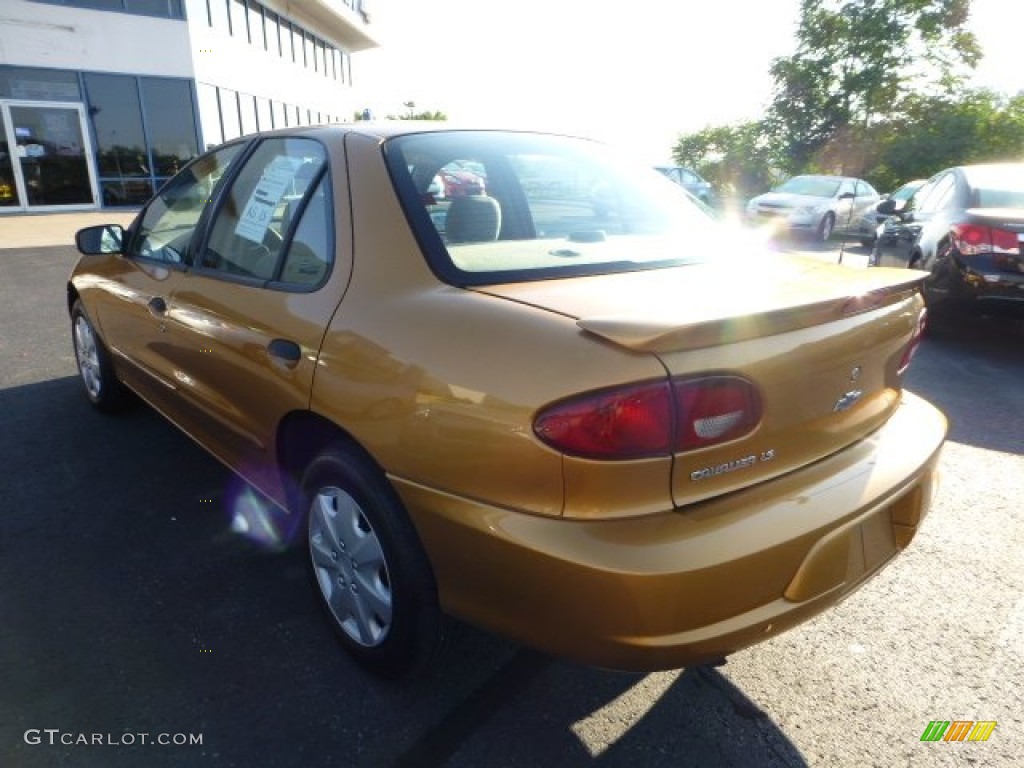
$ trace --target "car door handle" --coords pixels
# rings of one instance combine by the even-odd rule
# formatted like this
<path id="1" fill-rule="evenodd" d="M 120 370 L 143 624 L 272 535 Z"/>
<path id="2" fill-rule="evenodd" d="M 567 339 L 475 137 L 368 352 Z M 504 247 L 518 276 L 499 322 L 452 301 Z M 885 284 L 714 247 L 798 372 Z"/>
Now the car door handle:
<path id="1" fill-rule="evenodd" d="M 301 360 L 301 347 L 293 341 L 284 339 L 273 339 L 267 346 L 268 354 L 272 357 L 278 359 L 287 364 L 295 365 Z"/>
<path id="2" fill-rule="evenodd" d="M 167 308 L 165 300 L 161 297 L 153 297 L 148 303 L 148 309 L 150 313 L 156 317 L 162 317 L 166 314 Z"/>

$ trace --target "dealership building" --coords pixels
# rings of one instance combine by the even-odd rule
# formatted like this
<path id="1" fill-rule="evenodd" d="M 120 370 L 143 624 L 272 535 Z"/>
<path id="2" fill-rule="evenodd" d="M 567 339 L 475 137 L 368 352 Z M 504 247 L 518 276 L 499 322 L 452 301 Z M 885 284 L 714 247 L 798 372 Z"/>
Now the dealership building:
<path id="1" fill-rule="evenodd" d="M 138 206 L 150 197 L 159 185 L 205 148 L 254 131 L 351 119 L 360 106 L 352 101 L 353 54 L 378 46 L 365 0 L 4 0 L 0 5 L 0 214 Z"/>

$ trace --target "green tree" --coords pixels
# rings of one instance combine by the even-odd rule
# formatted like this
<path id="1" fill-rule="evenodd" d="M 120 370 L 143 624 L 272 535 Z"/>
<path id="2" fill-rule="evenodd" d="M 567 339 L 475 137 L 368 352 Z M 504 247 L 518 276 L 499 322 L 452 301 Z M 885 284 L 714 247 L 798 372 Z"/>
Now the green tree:
<path id="1" fill-rule="evenodd" d="M 414 101 L 403 102 L 403 106 L 407 109 L 405 113 L 400 115 L 388 114 L 385 119 L 392 120 L 412 120 L 445 121 L 448 119 L 444 112 L 437 110 L 428 110 L 416 112 L 416 105 Z M 354 112 L 354 120 L 359 121 L 371 119 L 369 110 L 363 110 Z"/>
<path id="2" fill-rule="evenodd" d="M 680 136 L 672 151 L 673 159 L 680 165 L 693 168 L 711 183 L 720 197 L 744 197 L 771 185 L 777 174 L 775 170 L 776 160 L 772 155 L 770 141 L 762 122 L 756 121 L 727 126 L 708 127 L 698 132 L 684 136 Z"/>
<path id="3" fill-rule="evenodd" d="M 795 54 L 774 60 L 771 70 L 774 83 L 772 102 L 766 122 L 767 131 L 784 151 L 782 158 L 786 171 L 815 169 L 824 171 L 862 173 L 872 160 L 864 152 L 877 137 L 871 127 L 901 115 L 913 94 L 951 94 L 980 57 L 978 43 L 967 27 L 970 0 L 802 0 Z"/>
<path id="4" fill-rule="evenodd" d="M 402 115 L 395 116 L 393 115 L 387 115 L 388 119 L 395 120 L 416 120 L 443 121 L 447 121 L 447 115 L 441 111 L 432 111 L 429 110 L 420 112 L 412 112 Z"/>
<path id="5" fill-rule="evenodd" d="M 956 99 L 944 96 L 915 97 L 907 101 L 905 114 L 882 128 L 884 135 L 877 163 L 868 170 L 868 177 L 884 189 L 890 189 L 912 178 L 926 178 L 946 167 L 963 164 L 1019 159 L 1024 156 L 1024 92 L 1010 99 L 988 90 L 978 89 L 966 92 Z"/>

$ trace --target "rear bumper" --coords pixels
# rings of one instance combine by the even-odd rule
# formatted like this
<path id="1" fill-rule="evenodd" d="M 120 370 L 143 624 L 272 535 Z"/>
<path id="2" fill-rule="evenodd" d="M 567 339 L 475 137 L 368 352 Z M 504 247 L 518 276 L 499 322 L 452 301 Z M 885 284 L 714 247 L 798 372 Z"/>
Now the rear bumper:
<path id="1" fill-rule="evenodd" d="M 973 270 L 960 265 L 949 285 L 944 287 L 941 280 L 928 287 L 926 295 L 931 305 L 940 309 L 946 308 L 980 314 L 1006 315 L 1024 317 L 1024 275 L 1001 273 L 995 269 Z"/>
<path id="2" fill-rule="evenodd" d="M 436 573 L 442 605 L 450 613 L 543 650 L 598 666 L 639 670 L 675 668 L 718 658 L 770 637 L 805 620 L 847 596 L 909 544 L 929 506 L 936 481 L 936 466 L 947 423 L 941 413 L 924 401 L 906 392 L 902 405 L 882 428 L 862 441 L 814 465 L 757 486 L 685 508 L 643 517 L 594 522 L 532 516 L 456 497 L 392 478 L 420 533 Z"/>

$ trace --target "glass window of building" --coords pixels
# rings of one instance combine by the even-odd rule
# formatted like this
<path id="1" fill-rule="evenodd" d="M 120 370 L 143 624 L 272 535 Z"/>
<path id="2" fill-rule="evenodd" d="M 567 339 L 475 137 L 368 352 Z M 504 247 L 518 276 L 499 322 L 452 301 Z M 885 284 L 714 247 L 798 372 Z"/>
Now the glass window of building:
<path id="1" fill-rule="evenodd" d="M 279 23 L 279 17 L 273 12 L 264 8 L 264 25 L 268 51 L 273 54 L 279 56 L 283 56 L 283 52 L 281 44 L 281 33 Z"/>
<path id="2" fill-rule="evenodd" d="M 251 41 L 248 24 L 246 0 L 230 0 L 229 9 L 231 20 L 231 35 L 239 39 Z"/>
<path id="3" fill-rule="evenodd" d="M 130 13 L 169 18 L 184 18 L 181 0 L 124 0 L 124 10 Z"/>
<path id="4" fill-rule="evenodd" d="M 256 115 L 255 97 L 252 95 L 239 93 L 238 97 L 242 134 L 245 135 L 259 131 Z"/>
<path id="5" fill-rule="evenodd" d="M 269 99 L 257 97 L 256 102 L 256 111 L 258 130 L 263 131 L 271 130 L 275 127 Z"/>
<path id="6" fill-rule="evenodd" d="M 273 125 L 277 128 L 287 127 L 288 123 L 287 123 L 285 107 L 283 103 L 278 101 L 272 101 L 272 111 Z"/>
<path id="7" fill-rule="evenodd" d="M 112 11 L 166 18 L 184 19 L 182 0 L 35 0 L 36 2 L 97 10 Z"/>
<path id="8" fill-rule="evenodd" d="M 80 101 L 82 97 L 76 72 L 31 68 L 0 66 L 0 97 L 13 99 L 39 101 Z"/>
<path id="9" fill-rule="evenodd" d="M 220 104 L 220 109 L 222 120 L 223 132 L 225 141 L 241 136 L 242 134 L 239 112 L 238 99 L 238 94 L 231 89 L 219 88 Z"/>
<path id="10" fill-rule="evenodd" d="M 204 83 L 197 83 L 197 98 L 200 117 L 203 133 L 203 145 L 206 149 L 224 142 L 224 137 L 219 104 L 217 94 L 217 90 L 214 86 Z"/>
<path id="11" fill-rule="evenodd" d="M 306 68 L 316 70 L 316 65 L 315 46 L 313 36 L 309 33 L 303 30 L 304 60 Z"/>
<path id="12" fill-rule="evenodd" d="M 248 8 L 248 17 L 251 41 L 256 46 L 268 49 L 268 43 L 265 29 L 264 14 L 264 10 L 263 6 L 253 0 L 248 0 L 247 4 Z"/>
<path id="13" fill-rule="evenodd" d="M 306 54 L 304 44 L 304 32 L 297 24 L 292 24 L 292 38 L 295 55 L 295 63 L 304 67 L 306 66 Z"/>
<path id="14" fill-rule="evenodd" d="M 282 56 L 285 60 L 295 62 L 295 53 L 292 38 L 292 27 L 290 22 L 282 17 L 279 17 L 278 22 L 280 38 L 281 42 Z"/>
<path id="15" fill-rule="evenodd" d="M 138 177 L 150 175 L 149 161 L 146 145 L 136 78 L 129 76 L 88 73 L 83 76 L 88 98 L 89 110 L 95 133 L 99 176 L 104 177 Z"/>
<path id="16" fill-rule="evenodd" d="M 162 177 L 174 175 L 198 153 L 195 118 L 190 83 L 185 80 L 162 78 L 141 78 L 143 100 L 155 176 Z"/>
<path id="17" fill-rule="evenodd" d="M 108 10 L 119 11 L 123 10 L 123 5 L 122 0 L 41 0 L 47 4 L 58 5 L 62 5 L 101 10 Z"/>
<path id="18" fill-rule="evenodd" d="M 207 5 L 208 11 L 210 15 L 212 27 L 223 32 L 230 33 L 230 21 L 228 11 L 227 0 L 208 0 Z"/>

